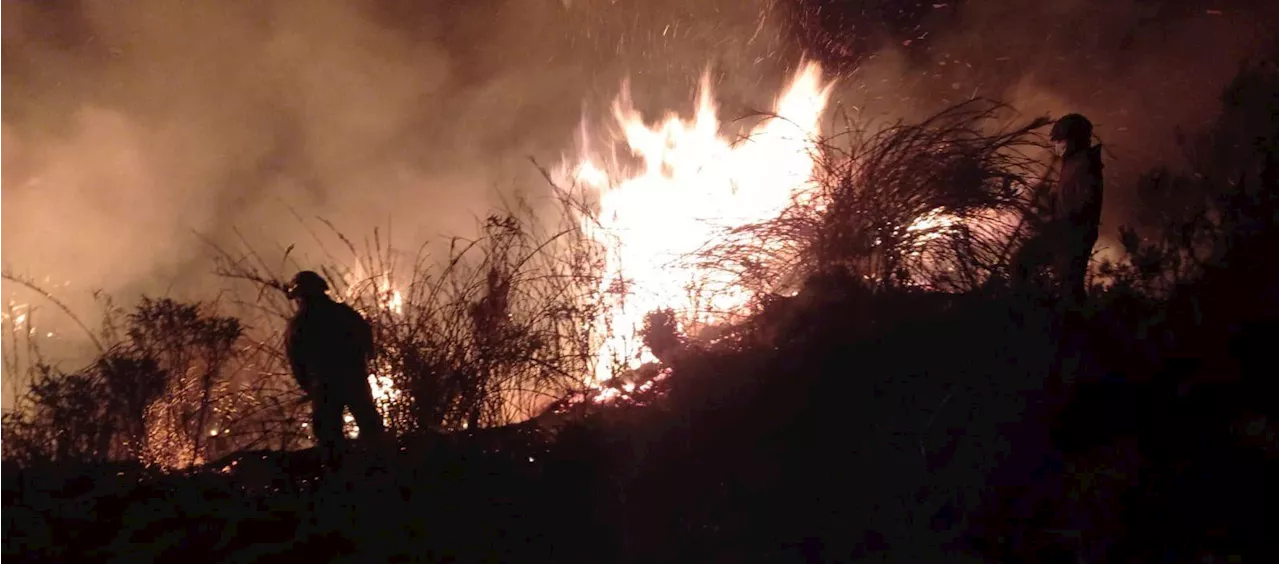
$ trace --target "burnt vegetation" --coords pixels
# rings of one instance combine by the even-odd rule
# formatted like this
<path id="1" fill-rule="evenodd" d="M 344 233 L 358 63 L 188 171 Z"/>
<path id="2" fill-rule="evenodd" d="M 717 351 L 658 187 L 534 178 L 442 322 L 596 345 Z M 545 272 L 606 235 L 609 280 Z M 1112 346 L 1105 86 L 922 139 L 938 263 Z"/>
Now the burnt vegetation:
<path id="1" fill-rule="evenodd" d="M 1054 179 L 1043 165 L 1039 120 L 1018 121 L 1010 108 L 974 100 L 922 121 L 865 131 L 851 125 L 820 148 L 820 185 L 772 221 L 736 228 L 689 260 L 730 271 L 758 296 L 751 315 L 727 325 L 690 332 L 671 311 L 651 314 L 643 338 L 661 361 L 609 384 L 637 390 L 604 407 L 587 400 L 581 377 L 594 371 L 593 344 L 612 329 L 601 324 L 603 250 L 582 231 L 580 200 L 562 189 L 554 222 L 519 203 L 481 222 L 478 239 L 454 241 L 443 261 L 422 253 L 405 260 L 376 237 L 360 246 L 343 237 L 329 263 L 357 266 L 325 273 L 339 294 L 373 321 L 379 353 L 374 369 L 400 392 L 380 406 L 400 446 L 391 457 L 352 456 L 336 469 L 322 469 L 309 447 L 305 409 L 281 359 L 279 333 L 290 307 L 280 289 L 295 265 L 250 251 L 223 251 L 217 271 L 256 298 L 237 304 L 144 300 L 127 312 L 109 305 L 100 358 L 82 369 L 64 373 L 25 347 L 15 327 L 7 359 L 24 358 L 31 384 L 4 419 L 4 555 L 26 561 L 253 561 L 270 558 L 370 561 L 848 561 L 881 557 L 902 561 L 1107 562 L 1276 560 L 1274 511 L 1266 500 L 1276 466 L 1277 180 L 1275 67 L 1247 66 L 1224 94 L 1222 113 L 1212 127 L 1183 138 L 1188 159 L 1142 177 L 1140 210 L 1121 231 L 1115 260 L 1095 260 L 1089 300 L 1082 311 L 1062 311 L 1052 285 L 1019 288 L 1007 282 L 1009 257 L 1036 228 L 1025 219 Z"/>

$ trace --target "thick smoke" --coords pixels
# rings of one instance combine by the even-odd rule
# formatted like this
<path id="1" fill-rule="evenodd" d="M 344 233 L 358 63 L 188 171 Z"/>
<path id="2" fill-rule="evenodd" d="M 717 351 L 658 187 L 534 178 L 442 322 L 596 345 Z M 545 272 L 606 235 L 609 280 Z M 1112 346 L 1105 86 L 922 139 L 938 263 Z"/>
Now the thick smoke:
<path id="1" fill-rule="evenodd" d="M 759 82 L 780 66 L 797 61 L 768 58 L 780 42 L 761 6 L 740 2 L 651 2 L 488 0 L 472 2 L 336 1 L 223 3 L 85 1 L 6 3 L 4 16 L 3 197 L 3 251 L 6 270 L 41 281 L 92 321 L 96 309 L 88 290 L 98 288 L 127 300 L 142 292 L 207 297 L 222 283 L 214 277 L 207 241 L 234 248 L 242 237 L 269 257 L 296 243 L 304 265 L 316 267 L 323 256 L 298 218 L 324 217 L 356 241 L 389 226 L 398 247 L 410 249 L 444 234 L 469 235 L 502 193 L 546 194 L 545 184 L 527 157 L 551 164 L 570 149 L 583 113 L 599 113 L 627 75 L 647 109 L 685 102 L 704 67 L 732 80 L 729 91 L 760 91 L 763 103 L 779 84 Z M 6 282 L 5 300 L 38 301 L 31 293 Z M 46 322 L 60 326 L 47 306 Z"/>
<path id="2" fill-rule="evenodd" d="M 1189 0 L 1057 0 L 1046 2 L 989 1 L 900 3 L 887 1 L 817 0 L 797 4 L 791 32 L 832 65 L 852 71 L 841 100 L 872 115 L 896 118 L 905 115 L 921 116 L 976 95 L 1008 102 L 1027 117 L 1081 112 L 1090 117 L 1107 151 L 1107 189 L 1103 236 L 1112 235 L 1132 210 L 1136 174 L 1158 164 L 1185 165 L 1183 150 L 1176 142 L 1179 132 L 1190 134 L 1210 124 L 1221 109 L 1219 95 L 1247 58 L 1275 55 L 1277 4 L 1258 0 L 1197 1 Z"/>
<path id="3" fill-rule="evenodd" d="M 325 217 L 356 239 L 390 226 L 397 246 L 411 249 L 443 234 L 469 234 L 499 195 L 519 191 L 537 197 L 545 187 L 527 157 L 551 164 L 571 147 L 582 116 L 599 116 L 625 76 L 642 111 L 686 110 L 700 72 L 709 68 L 727 115 L 765 107 L 801 56 L 816 57 L 845 76 L 836 100 L 873 118 L 914 117 L 975 95 L 1008 100 L 1029 116 L 1081 111 L 1093 118 L 1111 154 L 1106 229 L 1115 230 L 1129 204 L 1126 187 L 1137 170 L 1178 157 L 1173 128 L 1196 129 L 1217 112 L 1217 95 L 1246 54 L 1275 46 L 1275 4 L 1237 1 L 1210 3 L 1097 0 L 903 3 L 883 1 L 573 0 L 183 2 L 82 0 L 6 2 L 3 21 L 3 258 L 6 270 L 44 281 L 79 311 L 92 319 L 91 287 L 128 299 L 142 292 L 204 297 L 219 286 L 204 239 L 235 247 L 241 238 L 269 253 L 295 243 L 302 257 L 321 258 L 301 218 Z M 5 283 L 5 300 L 37 301 L 30 293 Z"/>

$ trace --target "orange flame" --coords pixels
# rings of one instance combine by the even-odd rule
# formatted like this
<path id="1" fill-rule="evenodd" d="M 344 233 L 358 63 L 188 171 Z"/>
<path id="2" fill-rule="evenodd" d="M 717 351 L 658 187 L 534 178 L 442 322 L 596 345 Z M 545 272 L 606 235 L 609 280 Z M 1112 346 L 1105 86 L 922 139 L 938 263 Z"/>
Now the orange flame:
<path id="1" fill-rule="evenodd" d="M 392 405 L 401 398 L 400 390 L 395 387 L 391 367 L 382 359 L 375 359 L 372 364 L 373 372 L 369 374 L 367 379 L 373 399 L 383 417 L 385 426 L 393 426 Z M 389 273 L 384 272 L 375 277 L 373 291 L 374 311 L 362 311 L 366 317 L 382 312 L 397 317 L 403 315 L 404 297 Z M 368 279 L 365 274 L 365 266 L 358 260 L 352 269 L 344 275 L 346 291 L 342 299 L 349 302 L 356 302 Z M 347 425 L 347 435 L 353 438 L 358 436 L 358 429 L 352 425 L 354 421 L 350 414 L 344 414 L 344 421 Z"/>
<path id="2" fill-rule="evenodd" d="M 600 321 L 608 330 L 593 379 L 598 382 L 612 378 L 615 365 L 630 370 L 655 359 L 636 336 L 646 314 L 659 309 L 674 309 L 687 323 L 706 324 L 722 320 L 725 314 L 740 311 L 750 297 L 724 273 L 688 266 L 677 260 L 712 240 L 721 229 L 776 217 L 791 201 L 812 186 L 815 144 L 833 83 L 823 81 L 821 68 L 815 63 L 804 63 L 774 104 L 773 114 L 736 141 L 722 129 L 708 75 L 703 75 L 692 120 L 671 114 L 650 125 L 635 108 L 626 85 L 613 104 L 613 117 L 622 133 L 608 145 L 624 143 L 629 152 L 641 160 L 642 166 L 629 168 L 613 163 L 606 164 L 586 146 L 578 162 L 562 165 L 556 178 L 592 189 L 599 198 L 598 223 L 584 220 L 584 230 L 608 248 L 605 276 L 600 291 L 617 298 Z"/>

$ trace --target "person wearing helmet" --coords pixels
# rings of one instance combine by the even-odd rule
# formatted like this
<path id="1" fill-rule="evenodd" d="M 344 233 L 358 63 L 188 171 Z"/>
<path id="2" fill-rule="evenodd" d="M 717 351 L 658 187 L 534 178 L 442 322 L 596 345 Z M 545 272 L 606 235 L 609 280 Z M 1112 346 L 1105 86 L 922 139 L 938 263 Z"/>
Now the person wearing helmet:
<path id="1" fill-rule="evenodd" d="M 1077 305 L 1085 298 L 1085 286 L 1088 263 L 1098 237 L 1102 205 L 1103 179 L 1102 174 L 1101 145 L 1091 145 L 1093 129 L 1091 122 L 1082 115 L 1073 113 L 1058 119 L 1051 130 L 1050 136 L 1055 152 L 1061 159 L 1057 188 L 1048 202 L 1047 216 L 1038 236 L 1030 241 L 1017 261 L 1017 267 L 1023 271 L 1040 263 L 1048 263 L 1060 280 L 1066 297 Z"/>
<path id="2" fill-rule="evenodd" d="M 327 294 L 330 285 L 314 271 L 300 271 L 293 279 L 286 291 L 288 296 L 297 303 L 297 311 L 288 324 L 285 339 L 286 354 L 296 381 L 307 393 L 312 403 L 312 429 L 318 445 L 331 461 L 342 443 L 343 427 L 343 408 L 349 408 L 363 438 L 379 440 L 384 433 L 383 421 L 376 408 L 368 381 L 368 363 L 375 352 L 371 326 L 361 315 L 348 305 L 334 301 Z"/>

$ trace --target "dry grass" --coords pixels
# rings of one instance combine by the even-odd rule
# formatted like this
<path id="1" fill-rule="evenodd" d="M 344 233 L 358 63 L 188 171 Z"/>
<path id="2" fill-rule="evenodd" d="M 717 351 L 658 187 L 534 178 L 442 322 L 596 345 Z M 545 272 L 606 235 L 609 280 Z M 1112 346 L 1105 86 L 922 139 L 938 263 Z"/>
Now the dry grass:
<path id="1" fill-rule="evenodd" d="M 600 344 L 612 330 L 604 312 L 625 298 L 624 288 L 601 289 L 606 249 L 592 234 L 593 211 L 582 192 L 553 186 L 553 205 L 540 210 L 519 199 L 478 223 L 475 238 L 452 238 L 443 256 L 394 249 L 380 231 L 357 243 L 328 221 L 305 222 L 323 253 L 322 263 L 301 263 L 288 246 L 269 259 L 246 243 L 236 252 L 217 247 L 217 273 L 243 286 L 229 295 L 249 297 L 220 304 L 147 302 L 112 329 L 100 363 L 65 379 L 63 390 L 48 373 L 37 404 L 62 405 L 59 394 L 78 385 L 122 388 L 124 379 L 111 376 L 152 361 L 163 376 L 156 391 L 128 390 L 116 408 L 130 415 L 113 430 L 132 446 L 129 455 L 177 464 L 194 462 L 236 449 L 293 448 L 308 443 L 305 399 L 289 374 L 282 352 L 282 328 L 293 310 L 282 289 L 296 270 L 318 270 L 329 280 L 336 296 L 362 311 L 374 327 L 378 353 L 373 371 L 394 394 L 384 395 L 382 409 L 392 431 L 399 434 L 503 425 L 535 416 L 553 402 L 581 393 L 596 370 Z M 1042 146 L 1034 131 L 1044 119 L 1008 127 L 1008 108 L 976 100 L 950 109 L 922 122 L 866 131 L 847 119 L 844 132 L 823 140 L 817 153 L 816 189 L 797 198 L 778 218 L 730 229 L 691 260 L 734 272 L 742 285 L 762 295 L 795 287 L 814 274 L 841 270 L 883 288 L 913 284 L 942 289 L 969 289 L 1000 273 L 1018 229 L 1012 224 L 1031 208 L 1031 191 L 1042 183 L 1043 167 L 1032 155 Z M 239 319 L 219 317 L 218 310 L 236 310 Z M 921 228 L 921 218 L 938 218 L 940 222 Z"/>
<path id="2" fill-rule="evenodd" d="M 582 229 L 591 216 L 579 193 L 556 189 L 550 216 L 519 200 L 479 223 L 475 239 L 451 238 L 446 256 L 437 258 L 422 250 L 407 257 L 386 243 L 379 232 L 359 246 L 328 222 L 320 222 L 339 243 L 337 254 L 325 249 L 325 264 L 301 264 L 287 247 L 271 262 L 247 245 L 237 254 L 218 248 L 217 272 L 250 291 L 229 291 L 221 302 L 191 303 L 144 299 L 135 310 L 124 311 L 109 302 L 102 331 L 90 333 L 101 352 L 92 366 L 67 374 L 45 366 L 33 339 L 23 339 L 10 319 L 6 371 L 24 363 L 32 384 L 5 420 L 6 458 L 131 459 L 173 467 L 192 465 L 238 449 L 293 449 L 310 443 L 306 398 L 293 382 L 283 355 L 282 330 L 294 307 L 284 295 L 285 281 L 301 268 L 318 270 L 329 279 L 335 296 L 362 311 L 374 327 L 379 352 L 373 370 L 395 392 L 380 406 L 396 434 L 495 426 L 531 418 L 555 401 L 582 392 L 595 367 L 604 299 L 599 289 L 604 252 Z"/>
<path id="3" fill-rule="evenodd" d="M 451 238 L 446 256 L 437 259 L 422 249 L 407 258 L 378 234 L 358 245 L 326 221 L 328 232 L 340 242 L 342 255 L 327 253 L 327 266 L 302 265 L 290 260 L 288 248 L 279 263 L 291 268 L 273 268 L 254 251 L 235 256 L 221 251 L 219 274 L 253 284 L 260 290 L 248 307 L 262 318 L 260 334 L 272 335 L 292 311 L 283 294 L 284 281 L 296 270 L 311 267 L 327 277 L 336 295 L 364 313 L 373 325 L 379 352 L 374 370 L 399 392 L 382 406 L 393 430 L 399 433 L 499 425 L 531 417 L 552 401 L 579 390 L 592 371 L 600 303 L 597 290 L 603 262 L 602 250 L 582 231 L 583 201 L 568 191 L 557 190 L 553 217 L 549 221 L 524 201 L 509 202 L 504 213 L 490 216 L 479 225 L 477 238 Z M 279 366 L 279 338 L 273 336 L 257 341 L 258 348 Z"/>
<path id="4" fill-rule="evenodd" d="M 691 259 L 706 267 L 730 270 L 742 284 L 762 294 L 793 291 L 814 274 L 842 272 L 881 288 L 915 285 L 951 292 L 975 288 L 993 276 L 1002 275 L 1012 248 L 1025 232 L 1024 218 L 1030 216 L 1037 192 L 1045 190 L 1047 169 L 1040 157 L 1046 144 L 1035 131 L 1049 122 L 1043 118 L 1013 124 L 1014 113 L 1005 106 L 979 99 L 954 106 L 918 123 L 902 123 L 871 131 L 846 118 L 843 131 L 820 141 L 816 155 L 815 188 L 800 194 L 778 218 L 726 230 L 722 240 L 709 245 Z"/>
<path id="5" fill-rule="evenodd" d="M 165 299 L 144 299 L 131 313 L 110 309 L 102 332 L 107 348 L 88 366 L 68 374 L 42 363 L 35 364 L 30 385 L 15 401 L 15 408 L 4 416 L 6 458 L 69 460 L 133 459 L 169 467 L 197 464 L 219 449 L 210 433 L 234 415 L 236 396 L 229 391 L 237 369 L 235 362 L 242 329 L 237 319 L 218 315 L 216 303 L 184 304 Z"/>

